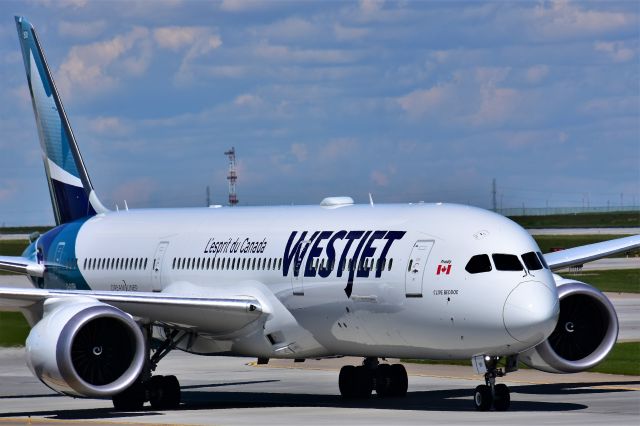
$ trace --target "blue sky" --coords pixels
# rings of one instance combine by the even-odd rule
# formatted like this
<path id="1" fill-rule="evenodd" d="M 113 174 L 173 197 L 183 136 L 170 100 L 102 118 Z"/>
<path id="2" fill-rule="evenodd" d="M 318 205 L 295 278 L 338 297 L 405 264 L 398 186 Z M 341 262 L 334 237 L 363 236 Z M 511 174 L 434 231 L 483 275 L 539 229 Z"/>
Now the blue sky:
<path id="1" fill-rule="evenodd" d="M 498 203 L 504 207 L 563 206 L 640 204 L 640 2 L 572 2 L 260 2 L 251 0 L 105 2 L 41 0 L 0 4 L 0 225 L 53 223 L 39 145 L 13 18 L 16 13 L 26 16 L 36 27 L 95 187 L 106 205 L 113 207 L 126 199 L 131 208 L 205 205 L 205 186 L 211 186 L 213 203 L 225 203 L 227 162 L 222 152 L 235 145 L 239 161 L 238 198 L 243 205 L 288 204 L 315 204 L 328 195 L 350 195 L 358 202 L 367 202 L 370 191 L 376 202 L 445 201 L 491 207 L 491 179 L 497 179 Z"/>

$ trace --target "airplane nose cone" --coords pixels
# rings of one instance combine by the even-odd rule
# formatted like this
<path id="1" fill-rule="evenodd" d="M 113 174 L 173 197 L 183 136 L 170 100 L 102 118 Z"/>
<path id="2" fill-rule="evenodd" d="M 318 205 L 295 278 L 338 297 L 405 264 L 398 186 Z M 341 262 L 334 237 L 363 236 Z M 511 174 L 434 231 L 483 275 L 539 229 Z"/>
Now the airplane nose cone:
<path id="1" fill-rule="evenodd" d="M 505 302 L 503 313 L 503 319 L 506 330 L 513 338 L 520 342 L 534 344 L 541 342 L 554 330 L 559 314 L 559 300 L 557 294 L 541 282 L 537 281 L 527 281 L 521 283 L 510 293 Z"/>

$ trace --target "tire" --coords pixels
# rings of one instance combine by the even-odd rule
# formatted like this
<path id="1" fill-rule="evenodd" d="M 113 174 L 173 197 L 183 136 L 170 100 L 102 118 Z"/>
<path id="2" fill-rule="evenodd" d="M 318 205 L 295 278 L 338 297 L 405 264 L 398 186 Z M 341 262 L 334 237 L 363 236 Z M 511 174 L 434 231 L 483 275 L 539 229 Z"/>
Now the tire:
<path id="1" fill-rule="evenodd" d="M 408 379 L 405 367 L 401 364 L 394 364 L 390 366 L 391 377 L 390 396 L 402 397 L 406 396 L 407 391 L 408 387 Z"/>
<path id="2" fill-rule="evenodd" d="M 349 365 L 341 368 L 339 375 L 339 386 L 340 392 L 342 397 L 347 398 L 354 398 L 357 394 L 356 371 L 356 367 Z"/>
<path id="3" fill-rule="evenodd" d="M 475 388 L 474 397 L 474 402 L 476 410 L 481 411 L 486 411 L 490 409 L 492 405 L 493 400 L 490 387 L 486 385 L 480 385 Z"/>
<path id="4" fill-rule="evenodd" d="M 134 384 L 121 393 L 113 396 L 112 400 L 115 410 L 120 411 L 138 411 L 143 408 L 145 397 L 144 386 L 139 382 L 135 382 Z"/>
<path id="5" fill-rule="evenodd" d="M 181 390 L 180 385 L 178 379 L 173 375 L 163 377 L 163 382 L 162 384 L 164 393 L 165 401 L 165 407 L 169 409 L 174 409 L 178 408 L 181 402 Z"/>
<path id="6" fill-rule="evenodd" d="M 376 375 L 375 386 L 376 394 L 381 397 L 386 397 L 391 396 L 392 375 L 391 370 L 391 366 L 388 364 L 380 364 L 376 371 Z"/>
<path id="7" fill-rule="evenodd" d="M 356 392 L 358 397 L 365 398 L 370 397 L 373 390 L 374 385 L 373 380 L 373 372 L 365 367 L 363 366 L 358 366 L 355 373 L 357 388 Z"/>
<path id="8" fill-rule="evenodd" d="M 179 383 L 175 376 L 153 376 L 146 384 L 150 397 L 150 403 L 153 409 L 158 410 L 175 409 L 180 405 L 181 393 Z"/>
<path id="9" fill-rule="evenodd" d="M 495 392 L 494 398 L 493 405 L 496 411 L 505 411 L 509 409 L 510 405 L 510 392 L 507 386 L 503 384 L 496 384 L 495 387 Z"/>

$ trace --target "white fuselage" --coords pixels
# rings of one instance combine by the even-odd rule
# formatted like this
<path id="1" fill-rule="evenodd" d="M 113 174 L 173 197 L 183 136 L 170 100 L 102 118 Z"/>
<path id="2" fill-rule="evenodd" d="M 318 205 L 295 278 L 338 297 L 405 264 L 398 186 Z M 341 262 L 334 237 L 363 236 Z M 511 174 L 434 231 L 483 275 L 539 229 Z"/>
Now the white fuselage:
<path id="1" fill-rule="evenodd" d="M 506 355 L 520 352 L 544 340 L 554 328 L 558 310 L 555 284 L 550 270 L 499 271 L 471 274 L 464 269 L 471 256 L 481 254 L 521 254 L 539 251 L 536 243 L 523 228 L 498 214 L 466 206 L 438 204 L 406 205 L 350 205 L 332 209 L 316 206 L 146 210 L 136 210 L 98 215 L 87 220 L 78 231 L 75 252 L 80 272 L 92 290 L 157 292 L 206 296 L 215 289 L 215 296 L 258 295 L 268 314 L 267 320 L 229 336 L 216 336 L 206 318 L 195 318 L 188 328 L 195 333 L 188 343 L 183 342 L 181 348 L 198 353 L 224 353 L 255 356 L 300 358 L 342 355 L 435 358 L 465 358 L 478 354 Z M 507 321 L 516 321 L 520 331 L 516 341 L 505 325 L 507 299 L 516 287 L 534 289 L 521 294 Z M 354 272 L 349 291 L 349 261 Z"/>

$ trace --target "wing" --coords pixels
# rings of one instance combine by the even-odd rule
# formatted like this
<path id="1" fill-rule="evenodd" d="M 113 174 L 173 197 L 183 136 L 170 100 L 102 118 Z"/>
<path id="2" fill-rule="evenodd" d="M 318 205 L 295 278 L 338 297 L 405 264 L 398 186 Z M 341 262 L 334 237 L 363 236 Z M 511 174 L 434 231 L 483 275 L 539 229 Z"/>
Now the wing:
<path id="1" fill-rule="evenodd" d="M 0 287 L 0 311 L 5 310 L 13 311 L 27 309 L 40 305 L 47 299 L 56 298 L 69 298 L 70 303 L 73 298 L 91 298 L 114 306 L 134 316 L 148 319 L 182 328 L 197 329 L 215 335 L 221 335 L 235 332 L 264 315 L 262 306 L 256 298 L 250 297 L 222 298 L 190 297 L 141 292 L 137 293 L 32 289 Z"/>
<path id="2" fill-rule="evenodd" d="M 1 270 L 13 273 L 29 275 L 37 277 L 43 277 L 45 266 L 20 256 L 0 256 L 0 270 Z"/>
<path id="3" fill-rule="evenodd" d="M 629 237 L 621 238 L 577 247 L 573 248 L 545 254 L 544 257 L 550 268 L 555 270 L 570 266 L 579 265 L 614 254 L 640 248 L 640 235 L 635 235 Z"/>

